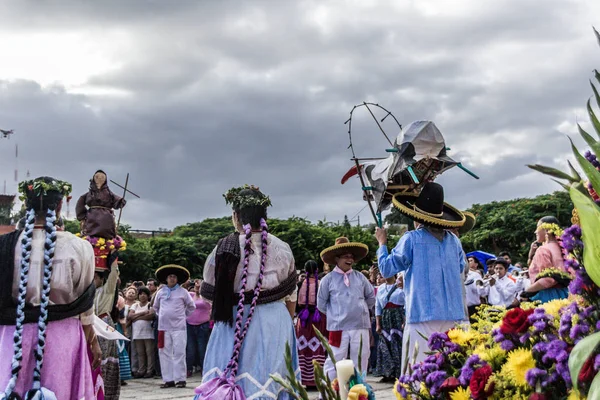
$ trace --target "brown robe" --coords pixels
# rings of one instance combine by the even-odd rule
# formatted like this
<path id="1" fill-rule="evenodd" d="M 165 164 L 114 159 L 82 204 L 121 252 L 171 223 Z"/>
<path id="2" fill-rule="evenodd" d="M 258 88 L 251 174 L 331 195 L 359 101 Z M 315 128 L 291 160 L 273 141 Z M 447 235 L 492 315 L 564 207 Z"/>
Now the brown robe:
<path id="1" fill-rule="evenodd" d="M 89 236 L 101 237 L 107 239 L 113 239 L 116 235 L 116 227 L 113 209 L 118 209 L 123 208 L 126 204 L 126 200 L 118 196 L 111 192 L 106 183 L 98 190 L 92 179 L 89 191 L 80 197 L 76 206 L 76 213 L 78 221 L 85 221 L 82 230 L 82 234 Z"/>

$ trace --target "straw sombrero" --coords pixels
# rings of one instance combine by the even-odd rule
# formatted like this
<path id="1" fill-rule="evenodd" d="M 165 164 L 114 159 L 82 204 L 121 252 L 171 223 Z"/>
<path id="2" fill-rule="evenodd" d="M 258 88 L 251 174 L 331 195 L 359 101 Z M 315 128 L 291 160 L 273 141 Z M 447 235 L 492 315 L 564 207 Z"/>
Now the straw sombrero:
<path id="1" fill-rule="evenodd" d="M 327 264 L 335 266 L 337 263 L 335 259 L 337 257 L 344 254 L 350 253 L 354 255 L 354 261 L 357 262 L 364 258 L 369 252 L 368 246 L 362 243 L 355 242 L 351 242 L 345 237 L 336 238 L 335 245 L 327 248 L 320 253 L 321 258 L 325 264 Z"/>
<path id="2" fill-rule="evenodd" d="M 458 229 L 458 231 L 460 235 L 464 235 L 471 231 L 475 225 L 476 223 L 476 219 L 475 215 L 470 212 L 466 211 L 462 212 L 465 217 L 465 222 L 463 226 Z"/>
<path id="3" fill-rule="evenodd" d="M 176 275 L 178 279 L 178 283 L 181 284 L 185 282 L 189 279 L 190 275 L 189 271 L 185 268 L 181 266 L 173 264 L 168 264 L 170 265 L 165 265 L 157 269 L 155 273 L 157 280 L 161 283 L 167 283 L 167 279 L 168 275 L 172 274 Z"/>
<path id="4" fill-rule="evenodd" d="M 434 182 L 428 182 L 423 187 L 420 194 L 412 193 L 396 193 L 392 199 L 394 206 L 398 209 L 400 213 L 422 224 L 447 229 L 461 228 L 465 223 L 466 219 L 463 213 L 456 208 L 444 202 L 444 194 L 442 186 Z"/>

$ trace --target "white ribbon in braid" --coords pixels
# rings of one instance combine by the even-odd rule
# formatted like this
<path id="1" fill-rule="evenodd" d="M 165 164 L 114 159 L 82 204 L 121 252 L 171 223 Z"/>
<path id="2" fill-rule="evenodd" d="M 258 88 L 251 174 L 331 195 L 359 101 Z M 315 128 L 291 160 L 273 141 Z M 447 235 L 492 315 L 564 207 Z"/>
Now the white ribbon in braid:
<path id="1" fill-rule="evenodd" d="M 26 293 L 32 245 L 32 241 L 35 218 L 35 210 L 29 209 L 26 215 L 26 224 L 24 230 L 23 237 L 21 241 L 22 255 L 20 273 L 20 279 L 18 293 L 17 317 L 15 325 L 14 340 L 14 352 L 11 364 L 11 377 L 4 392 L 0 396 L 0 400 L 12 398 L 18 396 L 14 392 L 21 367 L 21 362 L 23 357 L 22 342 L 22 336 L 25 317 L 24 309 L 26 300 Z"/>
<path id="2" fill-rule="evenodd" d="M 25 395 L 25 400 L 56 400 L 55 394 L 46 388 L 41 388 L 41 372 L 46 341 L 46 334 L 49 299 L 50 287 L 53 265 L 53 259 L 55 251 L 56 237 L 56 211 L 49 209 L 46 214 L 45 226 L 44 227 L 46 234 L 44 249 L 44 273 L 40 304 L 40 315 L 38 321 L 38 339 L 35 354 L 36 364 L 33 373 L 33 380 L 32 389 Z"/>

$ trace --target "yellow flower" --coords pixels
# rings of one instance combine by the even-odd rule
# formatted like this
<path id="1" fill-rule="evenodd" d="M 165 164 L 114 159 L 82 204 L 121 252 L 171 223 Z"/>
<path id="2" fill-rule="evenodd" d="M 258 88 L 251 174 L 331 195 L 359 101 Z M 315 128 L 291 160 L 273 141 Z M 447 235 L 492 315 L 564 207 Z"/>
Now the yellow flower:
<path id="1" fill-rule="evenodd" d="M 75 236 L 80 237 L 81 237 L 81 233 L 76 233 Z"/>
<path id="2" fill-rule="evenodd" d="M 448 336 L 451 341 L 461 346 L 466 346 L 471 341 L 477 338 L 476 333 L 471 330 L 466 331 L 462 329 L 458 328 L 454 328 L 448 331 Z"/>
<path id="3" fill-rule="evenodd" d="M 420 394 L 423 396 L 430 396 L 430 395 L 429 391 L 424 382 L 421 382 L 420 385 Z"/>
<path id="4" fill-rule="evenodd" d="M 110 245 L 109 249 L 111 250 L 115 249 L 115 246 L 114 245 Z"/>
<path id="5" fill-rule="evenodd" d="M 393 392 L 397 400 L 404 400 L 408 399 L 400 394 L 397 389 L 398 385 L 400 385 L 406 389 L 408 390 L 408 385 L 403 383 L 399 383 L 399 382 L 397 379 L 396 381 L 393 388 Z"/>
<path id="6" fill-rule="evenodd" d="M 509 353 L 508 358 L 505 364 L 502 368 L 502 374 L 512 381 L 515 385 L 525 386 L 527 385 L 526 376 L 527 371 L 535 367 L 535 361 L 530 350 L 522 349 L 518 349 Z"/>
<path id="7" fill-rule="evenodd" d="M 471 397 L 471 392 L 469 387 L 465 389 L 461 387 L 458 388 L 458 389 L 453 392 L 450 393 L 450 399 L 453 400 L 469 400 Z"/>
<path id="8" fill-rule="evenodd" d="M 105 246 L 100 246 L 100 250 L 105 250 Z"/>
<path id="9" fill-rule="evenodd" d="M 480 358 L 488 363 L 493 367 L 497 365 L 501 365 L 503 361 L 506 357 L 506 352 L 501 348 L 497 345 L 492 346 L 491 348 L 486 348 L 485 345 L 481 345 L 477 347 L 473 353 L 479 355 Z"/>
<path id="10" fill-rule="evenodd" d="M 568 400 L 585 400 L 586 398 L 586 397 L 581 395 L 581 394 L 574 390 L 572 390 L 569 395 L 567 399 Z"/>
<path id="11" fill-rule="evenodd" d="M 541 309 L 542 307 L 546 313 L 554 317 L 558 317 L 559 316 L 559 312 L 561 308 L 570 304 L 572 300 L 566 299 L 556 299 L 541 305 Z"/>
<path id="12" fill-rule="evenodd" d="M 365 397 L 369 395 L 368 394 L 367 390 L 364 384 L 358 384 L 356 385 L 355 385 L 349 390 L 347 399 L 350 400 L 358 400 L 362 397 L 367 398 Z"/>
<path id="13" fill-rule="evenodd" d="M 98 245 L 102 246 L 103 245 L 105 244 L 105 239 L 103 238 L 98 238 L 98 242 L 97 240 Z"/>

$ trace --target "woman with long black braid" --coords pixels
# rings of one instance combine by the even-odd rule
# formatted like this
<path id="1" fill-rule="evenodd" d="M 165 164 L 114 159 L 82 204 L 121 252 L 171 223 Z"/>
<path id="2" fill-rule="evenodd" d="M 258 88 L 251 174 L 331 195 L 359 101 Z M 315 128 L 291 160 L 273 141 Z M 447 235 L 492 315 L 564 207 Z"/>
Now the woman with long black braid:
<path id="1" fill-rule="evenodd" d="M 298 320 L 296 324 L 296 335 L 298 342 L 299 360 L 303 385 L 312 387 L 316 386 L 314 375 L 314 367 L 313 362 L 316 362 L 323 366 L 326 360 L 327 356 L 326 350 L 316 335 L 314 328 L 316 328 L 326 337 L 328 337 L 326 318 L 316 307 L 319 283 L 319 273 L 317 261 L 312 260 L 308 260 L 304 266 L 306 277 L 299 290 L 298 295 L 298 303 L 300 310 L 298 316 Z"/>
<path id="2" fill-rule="evenodd" d="M 258 399 L 289 398 L 281 386 L 270 379 L 270 374 L 286 374 L 284 355 L 286 342 L 291 346 L 293 368 L 299 376 L 299 369 L 294 328 L 292 320 L 297 296 L 297 278 L 293 255 L 288 244 L 268 233 L 266 209 L 270 204 L 269 198 L 251 185 L 229 190 L 225 195 L 226 202 L 233 205 L 233 221 L 236 232 L 220 240 L 216 247 L 207 259 L 201 291 L 202 297 L 213 302 L 211 319 L 215 321 L 205 357 L 203 383 L 196 390 L 196 399 L 224 399 L 235 400 L 249 398 Z"/>
<path id="3" fill-rule="evenodd" d="M 72 185 L 49 177 L 43 177 L 20 183 L 19 188 L 27 210 L 24 231 L 18 231 L 0 237 L 0 355 L 0 399 L 52 400 L 93 398 L 94 394 L 88 350 L 92 353 L 92 365 L 95 369 L 100 364 L 101 352 L 93 328 L 93 311 L 94 287 L 93 282 L 94 254 L 90 244 L 67 232 L 57 231 L 56 223 L 60 212 L 63 197 L 70 193 Z"/>

